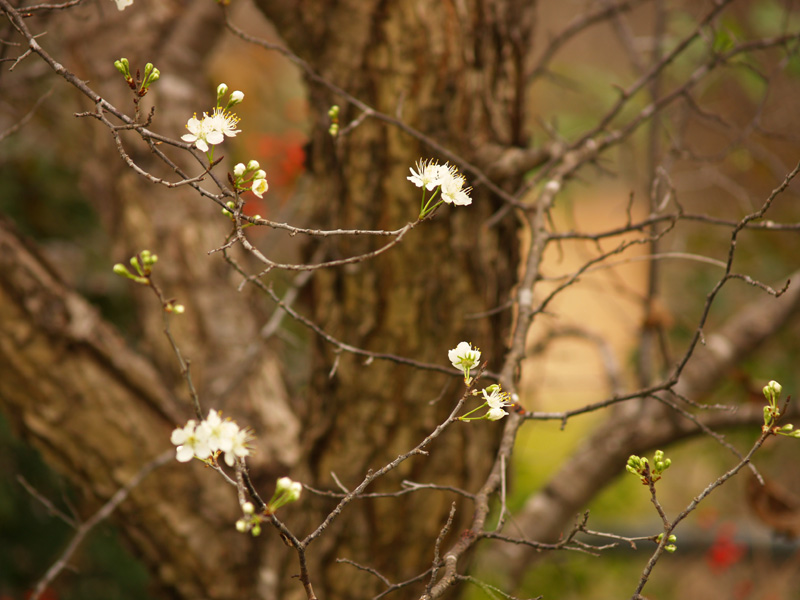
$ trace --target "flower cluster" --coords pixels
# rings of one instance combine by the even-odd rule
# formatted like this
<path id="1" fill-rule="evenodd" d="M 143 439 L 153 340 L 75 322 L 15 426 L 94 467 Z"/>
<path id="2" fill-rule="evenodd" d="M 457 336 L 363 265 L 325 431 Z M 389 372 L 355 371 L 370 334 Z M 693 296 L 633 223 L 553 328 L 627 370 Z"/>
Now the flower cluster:
<path id="1" fill-rule="evenodd" d="M 677 537 L 673 534 L 669 534 L 667 539 L 668 543 L 664 548 L 665 552 L 674 553 L 677 549 L 675 542 L 677 541 Z M 656 537 L 656 542 L 660 544 L 664 534 L 662 533 Z"/>
<path id="2" fill-rule="evenodd" d="M 118 263 L 113 266 L 113 272 L 118 275 L 122 276 L 144 285 L 150 285 L 149 276 L 151 275 L 153 266 L 157 263 L 158 259 L 157 255 L 145 249 L 133 256 L 129 262 L 134 269 L 136 274 L 131 273 L 127 267 L 123 263 Z"/>
<path id="3" fill-rule="evenodd" d="M 482 394 L 484 401 L 482 405 L 458 418 L 463 421 L 482 420 L 498 421 L 508 414 L 503 408 L 515 405 L 512 396 L 502 390 L 500 384 L 493 384 L 480 391 L 474 389 L 471 393 L 476 396 Z M 478 368 L 481 355 L 480 350 L 472 347 L 470 343 L 465 341 L 459 343 L 456 347 L 448 352 L 448 357 L 455 368 L 463 372 L 465 384 L 469 387 L 473 381 L 469 371 Z M 469 417 L 474 413 L 484 408 L 489 408 L 486 413 L 479 417 Z"/>
<path id="4" fill-rule="evenodd" d="M 411 176 L 406 178 L 418 187 L 423 188 L 421 208 L 419 217 L 423 218 L 433 213 L 442 202 L 455 205 L 465 206 L 471 204 L 472 200 L 469 194 L 472 188 L 464 188 L 466 180 L 455 166 L 447 164 L 441 165 L 432 159 L 418 161 L 416 165 L 416 171 L 411 167 Z M 426 200 L 426 190 L 435 192 Z M 439 201 L 433 204 L 437 194 L 441 194 Z"/>
<path id="5" fill-rule="evenodd" d="M 508 413 L 503 408 L 514 405 L 508 393 L 504 392 L 499 384 L 493 384 L 478 392 L 477 390 L 472 392 L 475 395 L 482 394 L 484 399 L 484 403 L 478 407 L 458 418 L 462 421 L 483 420 L 497 421 L 505 417 Z M 487 412 L 481 416 L 477 417 L 469 417 L 474 413 L 484 408 L 488 408 Z"/>
<path id="6" fill-rule="evenodd" d="M 113 267 L 113 273 L 131 280 L 139 284 L 149 286 L 153 285 L 150 278 L 152 273 L 152 269 L 158 260 L 158 256 L 145 249 L 132 257 L 129 261 L 135 272 L 131 272 L 123 263 L 116 263 Z M 167 313 L 182 314 L 185 312 L 185 308 L 182 304 L 178 304 L 175 299 L 163 300 L 163 308 Z"/>
<path id="7" fill-rule="evenodd" d="M 123 57 L 113 62 L 115 68 L 122 74 L 130 88 L 136 92 L 139 97 L 143 97 L 149 90 L 149 86 L 160 79 L 160 71 L 151 63 L 146 63 L 143 78 L 137 69 L 135 77 L 130 70 L 130 64 L 127 58 Z"/>
<path id="8" fill-rule="evenodd" d="M 244 95 L 241 91 L 235 91 L 231 93 L 225 105 L 222 107 L 222 100 L 229 90 L 226 84 L 221 83 L 217 88 L 217 104 L 211 114 L 203 113 L 202 118 L 198 119 L 196 114 L 188 120 L 186 127 L 190 133 L 181 136 L 183 141 L 191 143 L 200 150 L 204 152 L 209 152 L 209 145 L 216 145 L 222 143 L 226 137 L 233 137 L 240 132 L 236 127 L 239 121 L 239 117 L 229 109 L 242 102 Z"/>
<path id="9" fill-rule="evenodd" d="M 653 459 L 652 468 L 647 458 L 631 455 L 628 459 L 626 466 L 627 471 L 639 477 L 643 485 L 647 485 L 652 482 L 653 484 L 660 479 L 663 473 L 671 464 L 671 460 L 667 458 L 662 450 L 656 450 Z"/>
<path id="10" fill-rule="evenodd" d="M 272 498 L 266 506 L 264 510 L 264 515 L 270 515 L 275 513 L 277 509 L 284 505 L 298 500 L 303 489 L 301 484 L 292 480 L 288 477 L 283 477 L 277 480 L 275 491 Z M 243 517 L 236 521 L 236 528 L 240 533 L 249 532 L 254 536 L 260 535 L 261 529 L 262 515 L 255 514 L 255 508 L 251 502 L 244 502 L 242 505 Z"/>
<path id="11" fill-rule="evenodd" d="M 233 174 L 234 178 L 234 183 L 239 190 L 251 190 L 254 194 L 260 198 L 268 191 L 269 187 L 264 170 L 260 169 L 260 164 L 254 160 L 250 160 L 246 165 L 243 163 L 238 163 L 234 168 Z"/>
<path id="12" fill-rule="evenodd" d="M 250 432 L 246 429 L 242 429 L 234 422 L 228 419 L 222 420 L 220 412 L 212 409 L 206 419 L 198 423 L 194 420 L 189 420 L 184 427 L 175 429 L 171 435 L 171 442 L 177 446 L 176 457 L 179 462 L 188 462 L 194 457 L 204 460 L 214 457 L 219 453 L 223 453 L 226 464 L 232 467 L 237 459 L 241 459 L 249 455 L 248 443 L 250 439 Z"/>
<path id="13" fill-rule="evenodd" d="M 786 424 L 778 427 L 777 423 L 781 416 L 781 411 L 777 404 L 782 394 L 782 386 L 776 381 L 772 380 L 762 390 L 769 404 L 764 407 L 764 424 L 761 430 L 765 432 L 769 431 L 773 434 L 783 435 L 789 437 L 800 438 L 800 430 L 795 430 L 793 424 Z"/>

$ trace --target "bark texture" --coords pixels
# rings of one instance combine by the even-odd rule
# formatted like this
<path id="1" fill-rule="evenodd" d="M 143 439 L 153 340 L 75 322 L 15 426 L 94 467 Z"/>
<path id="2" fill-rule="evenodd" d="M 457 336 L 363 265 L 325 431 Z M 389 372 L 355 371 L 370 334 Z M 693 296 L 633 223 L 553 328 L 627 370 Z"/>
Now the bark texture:
<path id="1" fill-rule="evenodd" d="M 532 6 L 526 2 L 433 3 L 392 1 L 290 3 L 261 1 L 257 3 L 277 27 L 288 44 L 321 75 L 379 111 L 394 116 L 472 161 L 483 144 L 510 146 L 525 143 L 520 107 L 523 103 L 521 49 L 528 40 Z M 474 205 L 464 209 L 444 206 L 432 220 L 414 229 L 404 244 L 376 260 L 315 275 L 310 300 L 316 321 L 332 334 L 355 346 L 441 364 L 448 350 L 465 338 L 480 347 L 491 368 L 500 365 L 511 314 L 505 310 L 490 318 L 470 319 L 469 314 L 491 310 L 507 300 L 515 279 L 517 232 L 513 216 L 491 229 L 483 225 L 500 204 L 482 189 L 473 191 Z M 451 409 L 464 387 L 457 380 L 382 361 L 365 364 L 363 359 L 336 354 L 319 341 L 308 406 L 305 461 L 309 478 L 319 486 L 333 488 L 332 471 L 350 488 L 360 481 L 367 469 L 379 467 L 418 443 Z M 443 158 L 399 129 L 368 119 L 335 144 L 328 133 L 325 117 L 331 104 L 340 104 L 342 128 L 359 116 L 359 110 L 322 86 L 311 84 L 312 114 L 318 115 L 310 148 L 309 169 L 314 179 L 314 225 L 326 228 L 395 229 L 414 219 L 419 210 L 419 191 L 405 179 L 419 157 Z M 431 564 L 433 544 L 456 497 L 434 492 L 381 501 L 371 501 L 343 516 L 311 552 L 327 597 L 345 598 L 380 591 L 379 582 L 370 575 L 336 563 L 335 558 L 348 558 L 375 568 L 395 582 L 413 576 Z M 401 479 L 457 485 L 473 491 L 486 476 L 501 428 L 456 426 L 435 443 L 430 456 L 410 459 L 388 478 L 377 483 L 375 491 L 397 491 Z M 373 239 L 345 238 L 326 243 L 326 258 L 337 259 L 374 249 Z M 459 501 L 457 524 L 472 516 L 470 504 Z M 307 514 L 317 520 L 330 502 Z"/>

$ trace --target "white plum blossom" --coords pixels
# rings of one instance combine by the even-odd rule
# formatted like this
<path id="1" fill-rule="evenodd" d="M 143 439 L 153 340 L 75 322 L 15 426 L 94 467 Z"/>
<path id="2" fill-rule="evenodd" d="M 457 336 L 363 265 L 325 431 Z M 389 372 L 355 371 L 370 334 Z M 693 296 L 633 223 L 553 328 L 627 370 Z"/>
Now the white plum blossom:
<path id="1" fill-rule="evenodd" d="M 253 180 L 251 190 L 254 194 L 260 198 L 262 198 L 264 193 L 268 191 L 269 186 L 267 180 L 264 178 L 258 178 Z"/>
<path id="2" fill-rule="evenodd" d="M 231 444 L 230 449 L 225 451 L 225 461 L 228 466 L 233 467 L 236 458 L 244 458 L 250 455 L 249 449 L 247 445 L 251 438 L 248 429 L 237 429 L 237 430 L 230 440 Z"/>
<path id="3" fill-rule="evenodd" d="M 237 424 L 229 419 L 222 420 L 220 412 L 212 409 L 209 413 L 208 418 L 198 423 L 194 420 L 189 420 L 184 427 L 175 429 L 171 435 L 171 442 L 177 446 L 176 457 L 179 462 L 188 462 L 194 457 L 205 460 L 219 453 L 224 453 L 225 461 L 229 466 L 233 466 L 236 458 L 243 458 L 249 455 L 249 449 L 247 444 L 251 438 L 248 430 L 239 428 Z"/>
<path id="4" fill-rule="evenodd" d="M 457 172 L 454 168 L 450 168 L 442 177 L 441 184 L 441 192 L 442 200 L 447 203 L 461 206 L 470 205 L 472 200 L 468 194 L 471 188 L 463 189 L 465 181 L 464 177 Z"/>
<path id="5" fill-rule="evenodd" d="M 194 144 L 198 149 L 204 152 L 209 152 L 209 145 L 216 145 L 222 143 L 226 136 L 233 137 L 242 130 L 235 129 L 240 119 L 233 113 L 224 110 L 219 107 L 214 109 L 212 115 L 203 112 L 202 119 L 198 119 L 196 114 L 188 120 L 186 127 L 190 132 L 180 137 L 183 141 Z"/>
<path id="6" fill-rule="evenodd" d="M 123 11 L 127 7 L 133 4 L 134 0 L 114 0 L 116 4 L 119 11 Z"/>
<path id="7" fill-rule="evenodd" d="M 176 457 L 179 462 L 188 462 L 195 456 L 201 459 L 208 458 L 211 454 L 211 450 L 204 430 L 199 431 L 195 420 L 189 420 L 183 428 L 176 428 L 171 435 L 171 442 L 177 446 L 176 453 Z"/>
<path id="8" fill-rule="evenodd" d="M 406 178 L 418 187 L 423 188 L 419 218 L 422 219 L 432 214 L 442 202 L 455 205 L 464 206 L 471 204 L 472 200 L 469 194 L 472 188 L 464 188 L 466 181 L 455 166 L 447 164 L 440 165 L 431 159 L 427 160 L 420 159 L 415 166 L 417 170 L 410 169 L 411 175 Z M 425 190 L 434 192 L 427 198 Z M 437 194 L 441 195 L 435 202 Z M 434 191 L 438 186 L 439 190 Z"/>
<path id="9" fill-rule="evenodd" d="M 508 414 L 503 408 L 511 405 L 508 394 L 502 391 L 500 385 L 492 385 L 481 391 L 489 409 L 486 418 L 493 421 L 501 419 Z"/>
<path id="10" fill-rule="evenodd" d="M 477 348 L 472 348 L 468 342 L 465 341 L 458 343 L 457 347 L 448 352 L 448 357 L 455 368 L 461 370 L 464 374 L 466 381 L 469 381 L 469 374 L 470 370 L 478 367 L 481 354 Z"/>
<path id="11" fill-rule="evenodd" d="M 210 118 L 212 122 L 212 128 L 215 130 L 220 132 L 229 137 L 235 137 L 235 135 L 242 131 L 235 128 L 240 119 L 233 113 L 218 107 L 214 109 L 214 110 Z"/>
<path id="12" fill-rule="evenodd" d="M 237 424 L 229 420 L 222 420 L 218 411 L 210 410 L 208 418 L 198 426 L 198 429 L 203 428 L 204 433 L 207 437 L 208 444 L 212 453 L 217 451 L 228 452 L 232 450 L 235 437 L 240 429 Z"/>
<path id="13" fill-rule="evenodd" d="M 418 187 L 425 187 L 428 191 L 432 191 L 436 186 L 440 185 L 442 174 L 447 171 L 432 160 L 425 161 L 420 159 L 416 165 L 417 171 L 410 167 L 412 175 L 406 178 Z"/>
<path id="14" fill-rule="evenodd" d="M 196 114 L 188 120 L 186 127 L 190 133 L 182 135 L 181 139 L 186 142 L 192 143 L 203 152 L 208 152 L 209 149 L 208 144 L 214 145 L 219 144 L 225 139 L 223 133 L 215 128 L 215 124 L 210 116 L 204 113 L 202 119 L 198 119 Z"/>

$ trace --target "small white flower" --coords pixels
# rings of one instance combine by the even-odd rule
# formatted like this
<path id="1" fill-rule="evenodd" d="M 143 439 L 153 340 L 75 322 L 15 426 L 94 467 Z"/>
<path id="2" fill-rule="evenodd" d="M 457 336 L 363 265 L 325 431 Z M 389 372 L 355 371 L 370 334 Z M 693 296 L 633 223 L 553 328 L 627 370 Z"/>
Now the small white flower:
<path id="1" fill-rule="evenodd" d="M 496 421 L 501 419 L 508 414 L 508 413 L 501 408 L 492 408 L 487 412 L 486 418 L 491 421 Z"/>
<path id="2" fill-rule="evenodd" d="M 253 514 L 254 512 L 254 505 L 250 502 L 246 502 L 242 504 L 242 510 L 244 514 L 249 515 Z"/>
<path id="3" fill-rule="evenodd" d="M 213 130 L 218 131 L 228 137 L 233 137 L 242 130 L 234 129 L 240 120 L 235 114 L 220 108 L 215 108 L 210 118 L 212 122 L 211 126 Z M 208 142 L 211 143 L 219 143 L 223 140 L 219 142 Z"/>
<path id="4" fill-rule="evenodd" d="M 245 173 L 246 167 L 243 163 L 239 163 L 233 168 L 233 173 L 235 177 L 240 177 Z"/>
<path id="5" fill-rule="evenodd" d="M 202 119 L 197 119 L 196 115 L 189 119 L 186 126 L 190 133 L 182 136 L 181 139 L 186 142 L 193 143 L 197 148 L 203 152 L 209 152 L 208 144 L 215 145 L 221 143 L 224 139 L 223 132 L 218 129 L 218 125 L 213 118 L 204 113 Z"/>
<path id="6" fill-rule="evenodd" d="M 474 368 L 478 367 L 481 354 L 477 348 L 473 349 L 468 342 L 464 341 L 458 344 L 457 347 L 448 352 L 448 357 L 454 367 L 465 373 L 465 379 L 469 379 L 469 371 Z"/>
<path id="7" fill-rule="evenodd" d="M 231 448 L 225 452 L 225 462 L 229 467 L 233 467 L 236 458 L 243 458 L 250 455 L 249 449 L 247 445 L 251 438 L 248 429 L 238 429 L 238 430 L 231 440 Z"/>
<path id="8" fill-rule="evenodd" d="M 123 11 L 127 7 L 133 4 L 134 0 L 114 0 L 116 4 L 119 11 Z"/>
<path id="9" fill-rule="evenodd" d="M 496 409 L 505 407 L 511 405 L 508 395 L 502 391 L 499 385 L 494 385 L 481 391 L 487 404 L 489 405 L 490 409 Z M 487 395 L 487 389 L 492 391 Z"/>
<path id="10" fill-rule="evenodd" d="M 212 409 L 209 413 L 208 418 L 199 425 L 198 429 L 205 437 L 212 453 L 219 451 L 226 452 L 230 452 L 233 446 L 235 438 L 239 431 L 238 425 L 230 420 L 222 420 L 219 412 Z"/>
<path id="11" fill-rule="evenodd" d="M 178 428 L 173 431 L 171 435 L 171 442 L 177 446 L 176 453 L 176 457 L 179 462 L 188 462 L 195 456 L 201 459 L 207 459 L 211 454 L 211 450 L 208 443 L 205 430 L 198 426 L 194 420 L 189 420 L 184 428 Z"/>
<path id="12" fill-rule="evenodd" d="M 424 187 L 430 191 L 435 187 L 441 183 L 440 179 L 442 172 L 442 167 L 431 160 L 426 161 L 421 160 L 416 163 L 417 171 L 410 167 L 411 175 L 406 178 L 418 187 Z"/>
<path id="13" fill-rule="evenodd" d="M 263 198 L 265 193 L 269 189 L 269 185 L 266 179 L 253 179 L 253 187 L 250 188 L 254 194 L 260 198 Z"/>
<path id="14" fill-rule="evenodd" d="M 447 203 L 457 205 L 469 205 L 472 201 L 468 194 L 469 188 L 465 190 L 463 188 L 465 180 L 453 166 L 447 170 L 446 174 L 442 176 L 441 183 L 441 192 L 442 200 Z"/>

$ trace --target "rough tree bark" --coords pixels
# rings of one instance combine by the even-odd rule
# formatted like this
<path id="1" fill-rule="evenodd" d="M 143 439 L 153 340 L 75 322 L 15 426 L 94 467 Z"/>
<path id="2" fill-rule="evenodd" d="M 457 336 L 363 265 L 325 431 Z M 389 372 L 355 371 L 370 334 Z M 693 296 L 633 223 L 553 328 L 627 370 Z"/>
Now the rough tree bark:
<path id="1" fill-rule="evenodd" d="M 470 161 L 479 161 L 478 149 L 487 146 L 524 147 L 524 52 L 529 41 L 533 7 L 530 2 L 506 1 L 454 3 L 382 2 L 377 1 L 296 3 L 263 1 L 257 3 L 291 47 L 321 75 L 379 111 L 399 118 Z M 315 320 L 338 338 L 360 347 L 439 364 L 456 343 L 466 338 L 479 346 L 491 369 L 499 365 L 511 315 L 506 310 L 488 318 L 470 319 L 468 315 L 496 308 L 509 297 L 515 278 L 517 223 L 512 215 L 490 229 L 483 224 L 501 204 L 479 187 L 468 210 L 443 209 L 438 217 L 414 230 L 402 247 L 375 260 L 346 269 L 316 274 L 310 297 Z M 460 391 L 454 380 L 379 360 L 365 366 L 363 359 L 335 354 L 319 341 L 305 431 L 306 464 L 310 480 L 322 487 L 333 487 L 332 471 L 347 485 L 355 485 L 369 468 L 378 467 L 419 442 L 448 412 Z M 359 110 L 313 82 L 309 87 L 315 124 L 307 167 L 314 179 L 314 224 L 323 228 L 398 228 L 418 213 L 419 193 L 405 178 L 419 157 L 445 159 L 398 129 L 368 119 L 335 145 L 327 131 L 326 114 L 332 104 L 342 105 L 341 126 L 358 117 Z M 432 544 L 445 521 L 453 497 L 437 492 L 372 503 L 344 518 L 312 554 L 325 578 L 323 587 L 336 597 L 352 597 L 355 588 L 362 594 L 379 582 L 366 573 L 349 574 L 333 559 L 346 557 L 376 568 L 394 581 L 416 574 L 430 562 Z M 375 489 L 396 490 L 402 478 L 477 488 L 490 466 L 499 428 L 455 427 L 436 443 L 430 456 L 411 459 Z M 370 240 L 346 238 L 325 247 L 327 258 L 348 256 L 371 249 Z M 460 503 L 458 523 L 471 515 L 470 504 Z M 497 181 L 510 190 L 519 181 Z M 309 510 L 310 524 L 323 513 Z"/>

